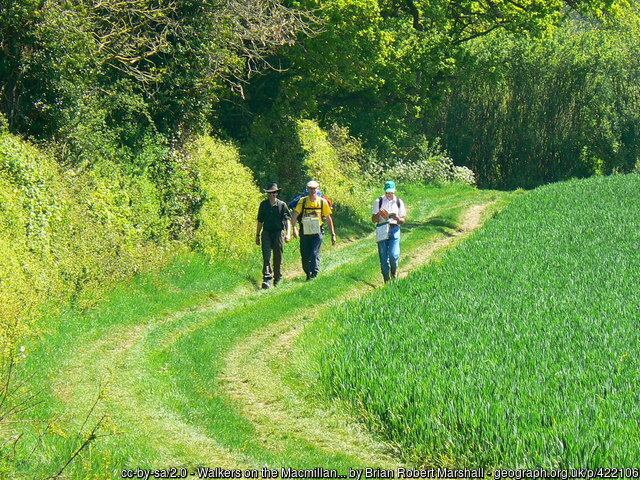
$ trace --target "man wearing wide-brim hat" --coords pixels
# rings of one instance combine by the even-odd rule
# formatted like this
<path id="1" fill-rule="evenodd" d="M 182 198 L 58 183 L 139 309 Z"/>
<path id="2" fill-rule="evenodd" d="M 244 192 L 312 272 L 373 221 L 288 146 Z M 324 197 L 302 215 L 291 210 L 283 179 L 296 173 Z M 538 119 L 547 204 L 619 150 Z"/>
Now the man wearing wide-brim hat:
<path id="1" fill-rule="evenodd" d="M 277 286 L 282 277 L 282 262 L 284 243 L 291 241 L 291 214 L 287 204 L 276 197 L 281 190 L 275 182 L 263 190 L 267 195 L 267 199 L 261 202 L 258 212 L 257 221 L 256 244 L 262 246 L 263 262 L 263 276 L 262 289 L 268 289 L 272 286 Z"/>

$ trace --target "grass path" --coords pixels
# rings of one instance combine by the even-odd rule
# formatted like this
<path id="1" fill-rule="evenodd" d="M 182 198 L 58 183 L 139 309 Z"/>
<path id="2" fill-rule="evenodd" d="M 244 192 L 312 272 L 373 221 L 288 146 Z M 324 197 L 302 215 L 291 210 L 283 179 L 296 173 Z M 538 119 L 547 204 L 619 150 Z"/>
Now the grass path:
<path id="1" fill-rule="evenodd" d="M 247 462 L 228 451 L 194 425 L 164 407 L 161 397 L 155 395 L 153 389 L 144 387 L 152 385 L 145 357 L 146 337 L 154 326 L 137 325 L 133 327 L 114 330 L 108 335 L 81 347 L 56 384 L 56 392 L 61 399 L 66 402 L 71 410 L 79 413 L 87 409 L 86 400 L 99 395 L 98 407 L 95 416 L 107 415 L 113 425 L 126 426 L 126 431 L 118 428 L 118 435 L 128 432 L 146 437 L 151 449 L 156 452 L 155 462 L 161 465 L 214 464 L 223 468 L 240 468 Z"/>
<path id="2" fill-rule="evenodd" d="M 359 459 L 364 463 L 382 468 L 392 468 L 400 466 L 398 459 L 392 456 L 392 447 L 375 441 L 360 425 L 339 411 L 314 406 L 283 380 L 283 373 L 296 341 L 308 323 L 302 318 L 293 317 L 285 319 L 256 332 L 252 336 L 237 344 L 226 358 L 226 368 L 224 373 L 225 389 L 241 407 L 244 415 L 256 425 L 264 441 L 268 442 L 285 432 L 301 438 L 330 452 L 338 451 Z M 400 277 L 406 277 L 410 271 L 429 261 L 434 252 L 449 247 L 465 235 L 472 232 L 481 225 L 484 212 L 490 204 L 484 203 L 470 208 L 466 211 L 460 228 L 448 236 L 415 249 L 410 262 L 405 265 Z M 338 301 L 345 301 L 367 293 L 367 286 L 352 289 Z M 319 316 L 336 305 L 332 304 L 315 311 L 315 315 Z"/>
<path id="3" fill-rule="evenodd" d="M 314 385 L 289 378 L 297 366 L 293 351 L 300 334 L 326 311 L 382 285 L 372 236 L 325 249 L 323 270 L 319 279 L 307 284 L 300 276 L 289 278 L 279 288 L 260 293 L 245 282 L 208 300 L 176 312 L 160 312 L 132 323 L 120 322 L 84 338 L 58 366 L 52 388 L 62 420 L 78 427 L 84 423 L 92 404 L 96 404 L 90 419 L 107 418 L 110 431 L 116 434 L 95 444 L 91 458 L 73 469 L 73 478 L 113 478 L 120 468 L 184 466 L 190 467 L 258 468 L 264 465 L 299 468 L 319 466 L 345 471 L 348 467 L 371 466 L 390 468 L 399 464 L 391 446 L 381 444 L 336 405 L 328 405 L 314 398 Z M 485 212 L 496 196 L 487 192 L 455 193 L 438 205 L 416 204 L 411 212 L 414 223 L 407 225 L 403 240 L 402 277 L 480 226 Z"/>

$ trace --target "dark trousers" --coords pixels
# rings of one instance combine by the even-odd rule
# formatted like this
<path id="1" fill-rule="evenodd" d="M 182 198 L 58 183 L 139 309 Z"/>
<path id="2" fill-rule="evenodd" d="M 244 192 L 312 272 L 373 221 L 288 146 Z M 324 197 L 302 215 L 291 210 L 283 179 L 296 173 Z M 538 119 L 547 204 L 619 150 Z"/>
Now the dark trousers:
<path id="1" fill-rule="evenodd" d="M 303 271 L 310 277 L 316 277 L 320 269 L 320 260 L 321 248 L 323 240 L 323 234 L 305 235 L 304 234 L 300 236 L 300 247 Z"/>
<path id="2" fill-rule="evenodd" d="M 284 231 L 282 230 L 271 231 L 263 230 L 261 237 L 261 243 L 263 258 L 263 277 L 266 281 L 272 279 L 279 280 L 282 275 L 281 269 L 282 265 L 282 259 L 284 244 Z"/>

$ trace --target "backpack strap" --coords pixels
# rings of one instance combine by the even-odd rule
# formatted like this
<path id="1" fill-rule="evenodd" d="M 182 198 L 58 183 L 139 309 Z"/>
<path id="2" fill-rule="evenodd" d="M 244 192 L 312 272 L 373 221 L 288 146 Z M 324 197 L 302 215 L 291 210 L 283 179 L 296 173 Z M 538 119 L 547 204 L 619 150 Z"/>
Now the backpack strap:
<path id="1" fill-rule="evenodd" d="M 384 196 L 383 196 L 379 198 L 378 204 L 379 210 L 382 208 L 382 204 L 383 202 Z M 396 196 L 396 202 L 398 209 L 400 209 L 400 205 L 401 203 L 400 198 Z"/>
<path id="2" fill-rule="evenodd" d="M 324 199 L 320 196 L 320 207 L 307 207 L 308 200 L 308 196 L 304 198 L 304 200 L 302 210 L 302 214 L 304 215 L 306 210 L 320 210 L 320 217 L 324 218 L 324 216 L 322 215 L 324 203 Z"/>

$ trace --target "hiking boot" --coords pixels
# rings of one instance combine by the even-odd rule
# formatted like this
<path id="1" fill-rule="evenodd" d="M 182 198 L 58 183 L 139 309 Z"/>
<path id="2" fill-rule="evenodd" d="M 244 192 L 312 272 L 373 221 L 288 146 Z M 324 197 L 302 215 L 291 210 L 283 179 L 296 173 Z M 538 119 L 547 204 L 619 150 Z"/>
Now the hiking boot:
<path id="1" fill-rule="evenodd" d="M 275 279 L 273 285 L 274 287 L 278 286 L 279 282 L 280 284 L 281 279 L 280 278 L 276 278 L 278 279 Z"/>
<path id="2" fill-rule="evenodd" d="M 383 273 L 382 276 L 383 274 L 384 283 L 385 283 L 389 282 L 390 278 L 389 274 L 387 274 Z"/>
<path id="3" fill-rule="evenodd" d="M 263 289 L 269 289 L 271 286 L 271 281 L 269 279 L 265 279 L 262 284 L 261 287 Z"/>
<path id="4" fill-rule="evenodd" d="M 390 278 L 392 279 L 396 279 L 397 277 L 397 269 L 391 268 L 390 273 Z"/>

